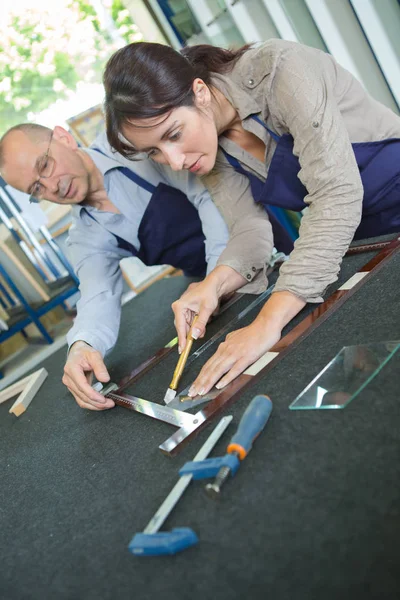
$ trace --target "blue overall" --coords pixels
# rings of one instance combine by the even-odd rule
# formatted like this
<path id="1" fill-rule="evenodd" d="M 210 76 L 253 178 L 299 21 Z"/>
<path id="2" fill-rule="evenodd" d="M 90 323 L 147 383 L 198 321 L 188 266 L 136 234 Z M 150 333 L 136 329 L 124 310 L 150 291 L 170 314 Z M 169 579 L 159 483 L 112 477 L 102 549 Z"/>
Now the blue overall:
<path id="1" fill-rule="evenodd" d="M 183 270 L 186 275 L 195 276 L 202 276 L 206 275 L 205 241 L 200 218 L 197 211 L 182 191 L 160 182 L 156 187 L 126 167 L 117 167 L 121 172 L 136 184 L 149 192 L 151 197 L 139 226 L 138 233 L 140 244 L 139 251 L 128 241 L 114 234 L 118 242 L 118 247 L 126 250 L 138 258 L 147 266 L 167 264 Z M 98 148 L 91 148 L 103 154 Z M 96 219 L 93 215 L 87 212 L 91 218 Z"/>
<path id="2" fill-rule="evenodd" d="M 394 138 L 375 142 L 353 143 L 352 145 L 364 188 L 364 193 L 361 222 L 353 238 L 358 239 L 400 232 L 400 139 Z M 275 217 L 274 207 L 295 211 L 301 211 L 307 206 L 303 198 L 309 193 L 298 177 L 300 166 L 299 160 L 293 153 L 293 137 L 289 134 L 279 136 L 270 130 L 262 120 L 253 114 L 253 119 L 262 124 L 277 144 L 269 169 L 267 180 L 263 182 L 255 176 L 244 169 L 236 158 L 223 151 L 227 159 L 236 171 L 245 175 L 249 178 L 254 199 L 263 205 L 268 212 L 273 230 L 275 248 L 288 254 L 293 247 L 292 237 Z"/>

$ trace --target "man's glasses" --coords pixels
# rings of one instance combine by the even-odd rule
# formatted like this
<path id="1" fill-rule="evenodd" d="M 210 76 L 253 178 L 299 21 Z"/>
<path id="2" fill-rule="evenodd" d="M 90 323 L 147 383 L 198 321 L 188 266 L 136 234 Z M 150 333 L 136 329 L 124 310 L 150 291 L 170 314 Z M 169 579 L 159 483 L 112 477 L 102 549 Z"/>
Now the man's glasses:
<path id="1" fill-rule="evenodd" d="M 51 144 L 53 136 L 53 131 L 50 137 L 48 148 L 45 154 L 39 159 L 37 169 L 38 174 L 38 178 L 32 186 L 31 195 L 29 199 L 30 202 L 38 202 L 44 198 L 45 188 L 41 185 L 40 179 L 45 178 L 51 177 L 54 170 L 55 164 L 55 160 L 49 155 L 50 149 Z"/>

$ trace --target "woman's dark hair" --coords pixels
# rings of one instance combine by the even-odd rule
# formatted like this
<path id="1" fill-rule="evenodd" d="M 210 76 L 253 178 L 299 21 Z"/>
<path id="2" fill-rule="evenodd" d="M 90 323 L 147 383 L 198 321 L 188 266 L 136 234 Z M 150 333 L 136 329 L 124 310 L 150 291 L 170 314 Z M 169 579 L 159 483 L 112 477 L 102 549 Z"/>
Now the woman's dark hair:
<path id="1" fill-rule="evenodd" d="M 106 94 L 104 106 L 108 141 L 112 147 L 126 157 L 133 157 L 136 153 L 133 147 L 125 143 L 120 138 L 121 126 L 128 121 L 151 118 L 165 114 L 173 109 L 183 106 L 193 106 L 194 100 L 192 85 L 195 78 L 201 78 L 206 84 L 210 85 L 212 73 L 222 74 L 230 71 L 236 62 L 248 49 L 249 44 L 235 51 L 223 49 L 209 45 L 199 45 L 185 48 L 179 52 L 168 46 L 156 43 L 139 42 L 130 44 L 119 50 L 110 58 L 106 66 L 103 79 Z"/>

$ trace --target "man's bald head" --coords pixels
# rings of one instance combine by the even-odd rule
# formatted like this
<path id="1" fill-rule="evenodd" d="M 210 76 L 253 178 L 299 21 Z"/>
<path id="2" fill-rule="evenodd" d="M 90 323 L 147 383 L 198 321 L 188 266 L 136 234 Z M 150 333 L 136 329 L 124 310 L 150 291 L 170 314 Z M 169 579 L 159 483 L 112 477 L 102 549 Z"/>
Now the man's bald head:
<path id="1" fill-rule="evenodd" d="M 0 173 L 5 165 L 7 154 L 7 146 L 12 137 L 16 135 L 22 139 L 21 134 L 30 140 L 34 144 L 40 143 L 49 139 L 51 132 L 49 128 L 38 124 L 30 123 L 22 123 L 11 128 L 4 134 L 0 140 Z"/>
<path id="2" fill-rule="evenodd" d="M 91 191 L 90 186 L 90 170 L 96 168 L 86 153 L 79 149 L 76 141 L 70 133 L 60 126 L 56 126 L 53 130 L 37 124 L 20 124 L 8 130 L 0 140 L 0 173 L 9 185 L 21 191 L 52 202 L 73 204 L 82 202 Z M 47 170 L 44 174 L 41 169 L 42 164 L 47 164 Z"/>

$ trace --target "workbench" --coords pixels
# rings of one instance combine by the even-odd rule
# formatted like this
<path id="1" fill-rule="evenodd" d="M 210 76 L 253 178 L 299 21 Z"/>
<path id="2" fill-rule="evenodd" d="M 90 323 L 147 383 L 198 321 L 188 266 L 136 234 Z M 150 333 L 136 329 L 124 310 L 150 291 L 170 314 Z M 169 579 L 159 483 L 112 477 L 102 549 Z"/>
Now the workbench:
<path id="1" fill-rule="evenodd" d="M 126 550 L 134 532 L 141 532 L 177 480 L 179 467 L 193 458 L 219 419 L 206 428 L 175 458 L 165 457 L 157 447 L 172 432 L 169 425 L 119 407 L 102 413 L 80 410 L 61 382 L 66 350 L 61 350 L 42 364 L 50 375 L 26 413 L 18 419 L 9 414 L 6 404 L 0 406 L 1 499 L 0 504 L 1 548 L 0 597 L 9 600 L 77 599 L 92 600 L 196 600 L 269 599 L 274 600 L 399 599 L 400 590 L 400 357 L 398 352 L 376 377 L 344 410 L 291 411 L 287 407 L 312 379 L 345 345 L 400 339 L 400 253 L 396 254 L 327 320 L 283 358 L 276 367 L 245 390 L 224 414 L 233 414 L 234 421 L 211 455 L 221 456 L 248 402 L 258 393 L 268 394 L 273 402 L 272 417 L 235 477 L 226 482 L 218 504 L 205 496 L 202 481 L 192 483 L 163 528 L 190 527 L 198 534 L 201 543 L 173 557 L 135 557 Z M 119 342 L 107 361 L 113 382 L 119 380 L 175 336 L 170 304 L 183 292 L 190 280 L 176 277 L 159 281 L 124 307 Z M 127 391 L 161 403 L 178 355 L 173 352 Z M 327 293 L 337 289 L 377 253 L 371 252 L 345 258 L 338 281 Z M 185 371 L 183 384 L 191 382 L 210 353 L 205 353 Z M 231 307 L 220 319 L 229 321 L 250 297 Z M 299 322 L 313 307 L 307 307 L 289 328 Z M 208 335 L 219 328 L 218 318 L 210 325 Z"/>

